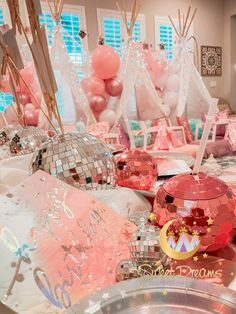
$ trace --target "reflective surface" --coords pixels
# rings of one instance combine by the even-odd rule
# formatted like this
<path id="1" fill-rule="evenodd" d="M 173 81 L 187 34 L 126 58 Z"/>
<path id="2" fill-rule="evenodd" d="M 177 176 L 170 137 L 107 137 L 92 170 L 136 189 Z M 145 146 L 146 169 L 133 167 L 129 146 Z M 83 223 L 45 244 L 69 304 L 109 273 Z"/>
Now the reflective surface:
<path id="1" fill-rule="evenodd" d="M 117 176 L 117 183 L 119 186 L 128 187 L 133 189 L 142 190 L 149 190 L 157 180 L 157 174 L 158 174 L 156 162 L 154 158 L 150 155 L 144 151 L 136 150 L 128 150 L 123 153 L 118 157 L 116 158 Z"/>
<path id="2" fill-rule="evenodd" d="M 97 314 L 174 314 L 198 314 L 199 313 L 236 314 L 236 292 L 229 289 L 210 284 L 203 281 L 179 277 L 165 277 L 163 278 L 140 278 L 127 281 L 111 286 L 107 289 L 102 291 L 94 296 L 81 301 L 78 305 L 73 306 L 67 313 L 80 314 L 84 313 Z"/>
<path id="3" fill-rule="evenodd" d="M 222 181 L 212 176 L 206 176 L 203 172 L 195 175 L 187 174 L 178 175 L 166 181 L 159 189 L 156 195 L 153 210 L 155 217 L 154 223 L 161 227 L 169 221 L 176 218 L 180 223 L 184 222 L 189 233 L 198 232 L 201 238 L 201 250 L 214 251 L 221 249 L 228 245 L 232 237 L 235 233 L 236 227 L 235 197 L 231 189 Z M 179 230 L 176 226 L 175 231 Z"/>
<path id="4" fill-rule="evenodd" d="M 39 150 L 36 151 L 33 158 L 31 167 L 33 173 L 39 169 L 43 170 L 63 181 L 73 186 L 83 190 L 102 189 L 111 188 L 115 187 L 115 165 L 113 155 L 102 141 L 88 134 L 65 133 L 64 137 L 60 135 L 51 139 L 42 145 Z"/>

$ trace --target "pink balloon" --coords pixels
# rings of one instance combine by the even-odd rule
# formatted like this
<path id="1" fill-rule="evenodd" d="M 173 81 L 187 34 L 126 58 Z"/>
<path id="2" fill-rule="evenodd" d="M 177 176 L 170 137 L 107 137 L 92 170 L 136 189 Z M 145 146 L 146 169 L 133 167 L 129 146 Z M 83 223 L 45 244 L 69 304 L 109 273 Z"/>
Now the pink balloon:
<path id="1" fill-rule="evenodd" d="M 90 108 L 95 112 L 101 112 L 106 109 L 107 105 L 107 103 L 106 99 L 102 96 L 93 96 L 89 101 Z"/>
<path id="2" fill-rule="evenodd" d="M 38 110 L 34 110 L 36 109 L 31 107 L 27 109 L 25 109 L 24 114 L 25 121 L 26 125 L 31 126 L 37 126 L 38 122 L 38 118 L 39 114 Z M 32 103 L 31 105 L 33 106 Z"/>
<path id="3" fill-rule="evenodd" d="M 81 83 L 83 88 L 86 93 L 90 93 L 94 95 L 101 95 L 104 93 L 105 87 L 104 81 L 95 76 L 91 76 L 93 77 L 89 77 L 82 80 Z"/>
<path id="4" fill-rule="evenodd" d="M 9 124 L 18 124 L 20 123 L 16 113 L 17 111 L 17 109 L 16 104 L 13 104 L 9 106 L 4 110 L 6 111 L 4 111 L 6 119 Z"/>
<path id="5" fill-rule="evenodd" d="M 33 104 L 31 103 L 27 103 L 24 108 L 25 112 L 27 110 L 34 112 L 35 110 L 35 108 Z"/>
<path id="6" fill-rule="evenodd" d="M 99 116 L 99 121 L 102 122 L 109 122 L 109 123 L 111 127 L 114 123 L 116 118 L 116 115 L 114 111 L 110 109 L 105 109 L 104 112 L 103 110 Z"/>
<path id="7" fill-rule="evenodd" d="M 0 82 L 1 87 L 1 91 L 6 92 L 7 92 L 11 93 L 11 89 L 8 79 L 8 77 L 4 77 Z"/>
<path id="8" fill-rule="evenodd" d="M 158 88 L 162 88 L 165 87 L 167 82 L 168 76 L 166 73 L 164 73 L 160 75 L 156 78 L 155 84 Z"/>
<path id="9" fill-rule="evenodd" d="M 171 91 L 167 91 L 164 96 L 163 99 L 164 104 L 168 106 L 172 109 L 173 109 L 177 106 L 178 102 L 178 93 Z"/>
<path id="10" fill-rule="evenodd" d="M 123 88 L 123 87 L 122 83 L 118 80 L 114 78 L 112 79 L 106 80 L 105 83 L 105 89 L 106 91 L 109 95 L 114 97 L 119 96 L 121 95 Z"/>
<path id="11" fill-rule="evenodd" d="M 96 76 L 100 78 L 101 79 L 109 79 L 115 76 L 116 74 L 119 69 L 120 64 L 120 60 L 118 52 L 113 48 L 109 46 L 104 45 L 100 45 L 102 46 L 99 46 L 93 51 L 92 56 L 92 67 Z"/>
<path id="12" fill-rule="evenodd" d="M 17 92 L 17 95 L 19 99 L 19 102 L 23 105 L 25 105 L 30 102 L 30 98 L 29 94 L 22 92 Z"/>
<path id="13" fill-rule="evenodd" d="M 29 64 L 25 66 L 24 69 L 23 69 L 20 71 L 22 76 L 23 76 L 24 80 L 31 86 L 35 78 L 34 76 L 34 72 L 31 66 L 31 64 L 30 66 Z"/>
<path id="14" fill-rule="evenodd" d="M 43 92 L 39 91 L 35 93 L 34 94 L 35 98 L 37 99 L 38 103 L 37 103 L 31 95 L 30 99 L 31 97 L 31 102 L 34 106 L 34 107 L 38 109 L 39 108 L 41 108 L 38 106 L 40 105 L 41 107 L 42 93 Z M 39 103 L 39 105 L 37 104 Z"/>

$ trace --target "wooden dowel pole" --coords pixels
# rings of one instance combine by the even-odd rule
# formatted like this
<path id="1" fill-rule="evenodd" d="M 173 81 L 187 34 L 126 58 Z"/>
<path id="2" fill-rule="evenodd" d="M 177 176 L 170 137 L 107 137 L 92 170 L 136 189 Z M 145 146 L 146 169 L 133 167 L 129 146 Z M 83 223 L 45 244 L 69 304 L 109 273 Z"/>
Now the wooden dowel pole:
<path id="1" fill-rule="evenodd" d="M 188 9 L 187 15 L 184 23 L 182 34 L 182 36 L 184 36 L 186 27 L 189 17 L 191 10 L 191 5 Z"/>

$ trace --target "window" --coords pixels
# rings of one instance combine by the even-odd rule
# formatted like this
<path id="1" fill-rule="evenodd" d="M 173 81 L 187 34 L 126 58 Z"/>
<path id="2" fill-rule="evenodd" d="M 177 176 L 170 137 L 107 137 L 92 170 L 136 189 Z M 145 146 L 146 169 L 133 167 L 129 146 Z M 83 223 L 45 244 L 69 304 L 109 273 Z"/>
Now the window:
<path id="1" fill-rule="evenodd" d="M 61 17 L 61 22 L 63 29 L 63 36 L 64 42 L 67 48 L 68 53 L 73 63 L 82 64 L 83 60 L 83 56 L 82 45 L 81 41 L 78 35 L 80 29 L 86 30 L 85 13 L 84 8 L 80 6 L 64 5 L 63 10 Z M 42 4 L 42 8 L 43 12 L 40 16 L 40 23 L 46 25 L 46 29 L 47 33 L 49 47 L 52 46 L 52 39 L 54 26 L 54 22 L 48 8 L 46 4 Z M 87 43 L 85 40 L 85 44 L 87 47 Z"/>
<path id="2" fill-rule="evenodd" d="M 103 36 L 106 44 L 111 46 L 118 50 L 121 55 L 123 43 L 127 37 L 125 26 L 119 12 L 114 10 L 98 9 L 97 10 L 98 28 L 98 32 L 99 36 Z M 133 34 L 135 42 L 144 41 L 146 38 L 145 33 L 145 17 L 143 14 L 139 14 L 134 27 Z M 131 16 L 128 14 L 128 18 Z"/>
<path id="3" fill-rule="evenodd" d="M 10 24 L 10 17 L 8 11 L 8 7 L 6 3 L 6 1 L 0 0 L 0 26 L 2 26 L 4 24 Z M 13 99 L 13 97 L 10 93 L 0 92 L 0 112 L 3 112 L 8 105 L 12 103 Z"/>
<path id="4" fill-rule="evenodd" d="M 168 17 L 162 17 L 156 16 L 154 17 L 155 29 L 155 35 L 156 49 L 158 49 L 160 44 L 164 44 L 165 48 L 166 54 L 167 59 L 173 59 L 174 55 L 174 49 L 176 41 L 177 36 L 173 27 Z M 178 23 L 177 19 L 172 19 L 175 25 L 176 25 L 177 27 Z M 193 33 L 193 27 L 191 26 L 189 34 L 190 34 L 190 37 Z M 190 42 L 189 47 L 191 51 L 192 49 L 192 45 Z"/>

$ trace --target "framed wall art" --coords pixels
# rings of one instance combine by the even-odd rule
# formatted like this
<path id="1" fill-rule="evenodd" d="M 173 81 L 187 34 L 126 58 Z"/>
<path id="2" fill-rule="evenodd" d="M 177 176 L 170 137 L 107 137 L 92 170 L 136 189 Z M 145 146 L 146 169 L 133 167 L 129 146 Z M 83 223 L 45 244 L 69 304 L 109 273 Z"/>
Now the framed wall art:
<path id="1" fill-rule="evenodd" d="M 201 46 L 201 75 L 204 76 L 221 76 L 222 74 L 222 49 L 221 47 L 211 46 Z"/>

